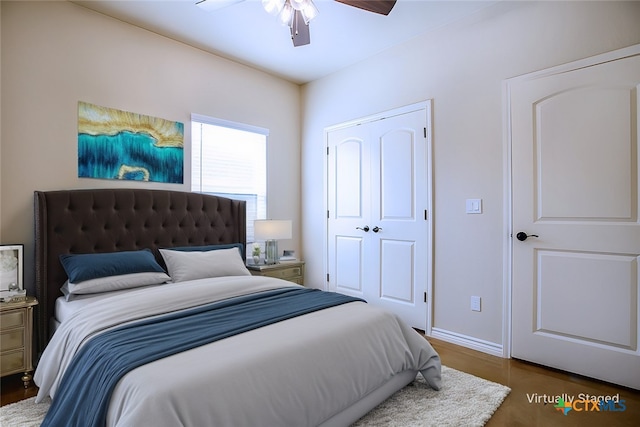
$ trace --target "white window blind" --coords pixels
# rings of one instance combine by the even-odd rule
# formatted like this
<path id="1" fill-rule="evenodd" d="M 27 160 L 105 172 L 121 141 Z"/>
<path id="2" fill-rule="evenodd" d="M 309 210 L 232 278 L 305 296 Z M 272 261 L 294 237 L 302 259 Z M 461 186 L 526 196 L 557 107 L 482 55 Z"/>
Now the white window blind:
<path id="1" fill-rule="evenodd" d="M 253 220 L 266 218 L 267 207 L 266 192 L 266 154 L 268 129 L 192 114 L 192 177 L 191 191 L 217 195 L 234 199 L 246 200 L 247 204 L 247 242 L 254 241 Z"/>

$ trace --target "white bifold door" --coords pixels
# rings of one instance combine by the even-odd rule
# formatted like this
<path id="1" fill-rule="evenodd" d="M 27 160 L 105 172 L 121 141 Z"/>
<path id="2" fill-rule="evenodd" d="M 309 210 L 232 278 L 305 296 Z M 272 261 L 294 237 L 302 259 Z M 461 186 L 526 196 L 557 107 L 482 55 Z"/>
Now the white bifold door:
<path id="1" fill-rule="evenodd" d="M 384 307 L 396 313 L 411 326 L 424 330 L 427 326 L 427 292 L 430 288 L 431 224 L 429 213 L 430 197 L 428 174 L 429 144 L 427 120 L 430 116 L 430 104 L 421 105 L 359 123 L 334 128 L 327 131 L 328 155 L 327 170 L 327 245 L 328 289 L 363 298 L 371 304 Z"/>
<path id="2" fill-rule="evenodd" d="M 512 356 L 614 383 L 640 389 L 639 308 L 639 267 L 640 243 L 638 158 L 639 154 L 639 127 L 640 46 L 619 51 L 509 81 L 512 164 L 512 216 L 513 220 L 512 267 Z"/>

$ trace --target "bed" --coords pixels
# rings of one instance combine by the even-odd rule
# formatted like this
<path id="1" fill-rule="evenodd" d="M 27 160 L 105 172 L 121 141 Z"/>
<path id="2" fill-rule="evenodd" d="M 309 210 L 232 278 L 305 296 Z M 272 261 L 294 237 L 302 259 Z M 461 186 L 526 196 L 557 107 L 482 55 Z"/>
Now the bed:
<path id="1" fill-rule="evenodd" d="M 41 305 L 37 320 L 38 344 L 42 354 L 33 379 L 40 388 L 37 402 L 51 396 L 53 403 L 44 425 L 72 425 L 69 413 L 80 417 L 77 425 L 234 426 L 348 426 L 414 379 L 419 371 L 433 389 L 440 389 L 440 359 L 427 340 L 390 313 L 347 296 L 311 289 L 271 277 L 251 276 L 244 266 L 246 213 L 244 202 L 207 195 L 166 190 L 120 189 L 93 189 L 35 192 L 36 293 Z M 113 380 L 104 396 L 92 396 L 98 380 L 110 369 L 124 372 Z M 129 343 L 151 341 L 135 351 L 115 345 L 120 339 Z M 93 347 L 108 346 L 109 352 L 84 362 L 85 354 L 99 354 Z M 131 367 L 110 367 L 112 361 L 131 358 Z M 96 270 L 106 277 L 88 278 L 81 275 Z M 134 351 L 162 354 L 150 360 Z M 130 265 L 150 267 L 143 272 L 127 270 Z M 154 345 L 166 345 L 170 350 L 156 350 Z M 128 334 L 144 329 L 134 340 Z"/>

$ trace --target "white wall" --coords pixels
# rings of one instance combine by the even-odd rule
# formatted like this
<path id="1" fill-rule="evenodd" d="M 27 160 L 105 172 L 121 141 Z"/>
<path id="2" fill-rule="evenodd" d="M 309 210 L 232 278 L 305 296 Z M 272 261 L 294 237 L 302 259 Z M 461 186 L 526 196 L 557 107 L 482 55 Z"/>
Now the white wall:
<path id="1" fill-rule="evenodd" d="M 433 327 L 499 350 L 503 342 L 503 288 L 507 269 L 503 249 L 508 238 L 505 192 L 503 103 L 502 84 L 508 78 L 624 47 L 640 42 L 640 2 L 506 2 L 482 11 L 473 17 L 417 38 L 368 60 L 303 87 L 302 207 L 303 229 L 303 253 L 307 255 L 307 283 L 321 288 L 326 284 L 321 246 L 326 216 L 323 206 L 324 127 L 428 99 L 433 99 L 434 225 L 434 294 Z M 483 198 L 483 215 L 465 215 L 466 198 Z M 472 312 L 469 308 L 471 295 L 482 296 L 482 312 Z"/>
<path id="2" fill-rule="evenodd" d="M 82 179 L 77 178 L 77 102 L 82 101 L 185 123 L 185 159 L 190 156 L 190 113 L 197 113 L 270 129 L 268 159 L 269 163 L 268 180 L 269 216 L 273 218 L 292 218 L 295 227 L 299 226 L 300 89 L 297 85 L 182 44 L 67 2 L 2 2 L 1 7 L 2 52 L 1 149 L 0 177 L 1 181 L 0 243 L 25 243 L 25 284 L 29 290 L 33 284 L 33 191 L 77 188 L 126 187 L 164 188 L 189 191 L 190 171 L 186 160 L 185 185 Z M 299 249 L 298 234 L 294 232 L 294 240 L 282 243 L 285 248 Z"/>

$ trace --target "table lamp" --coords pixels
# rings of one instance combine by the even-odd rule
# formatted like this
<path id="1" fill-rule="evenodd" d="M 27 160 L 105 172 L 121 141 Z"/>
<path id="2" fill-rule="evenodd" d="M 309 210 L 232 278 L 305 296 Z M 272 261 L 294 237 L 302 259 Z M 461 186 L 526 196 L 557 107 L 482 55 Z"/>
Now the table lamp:
<path id="1" fill-rule="evenodd" d="M 279 255 L 277 241 L 279 239 L 292 239 L 292 220 L 254 220 L 254 231 L 256 240 L 265 240 L 265 264 L 275 264 L 279 263 Z"/>

